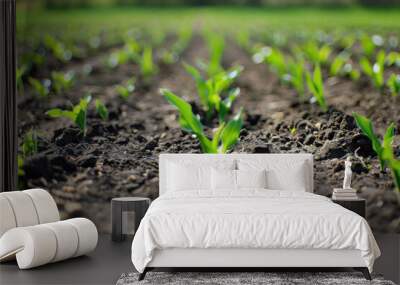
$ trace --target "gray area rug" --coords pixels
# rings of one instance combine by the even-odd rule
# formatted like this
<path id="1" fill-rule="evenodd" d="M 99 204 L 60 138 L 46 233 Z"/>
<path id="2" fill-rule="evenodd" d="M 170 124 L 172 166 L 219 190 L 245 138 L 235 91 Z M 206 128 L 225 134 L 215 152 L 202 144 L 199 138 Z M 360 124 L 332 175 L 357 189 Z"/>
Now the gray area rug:
<path id="1" fill-rule="evenodd" d="M 177 285 L 193 284 L 234 285 L 258 284 L 277 285 L 317 284 L 332 285 L 359 285 L 357 284 L 395 285 L 395 283 L 383 279 L 383 277 L 378 275 L 373 275 L 373 281 L 366 280 L 361 273 L 355 272 L 321 272 L 317 273 L 307 272 L 148 272 L 144 280 L 138 282 L 138 273 L 132 273 L 122 274 L 117 283 L 117 285 L 155 284 L 160 285 L 166 284 Z"/>

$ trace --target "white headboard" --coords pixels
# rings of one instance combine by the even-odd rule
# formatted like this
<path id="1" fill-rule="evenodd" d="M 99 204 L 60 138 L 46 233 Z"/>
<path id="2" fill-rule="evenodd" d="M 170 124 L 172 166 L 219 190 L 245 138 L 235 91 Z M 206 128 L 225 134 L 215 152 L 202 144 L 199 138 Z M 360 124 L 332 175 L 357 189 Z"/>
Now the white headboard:
<path id="1" fill-rule="evenodd" d="M 313 158 L 312 154 L 301 153 L 299 154 L 237 154 L 233 154 L 160 154 L 159 159 L 159 196 L 165 193 L 167 189 L 167 162 L 170 161 L 180 162 L 185 161 L 206 164 L 207 161 L 213 160 L 217 160 L 221 159 L 228 160 L 245 159 L 252 158 L 260 160 L 277 161 L 282 160 L 289 161 L 293 159 L 293 162 L 305 161 L 305 164 L 307 168 L 306 174 L 307 184 L 306 192 L 313 192 L 313 186 L 314 182 L 313 177 Z"/>

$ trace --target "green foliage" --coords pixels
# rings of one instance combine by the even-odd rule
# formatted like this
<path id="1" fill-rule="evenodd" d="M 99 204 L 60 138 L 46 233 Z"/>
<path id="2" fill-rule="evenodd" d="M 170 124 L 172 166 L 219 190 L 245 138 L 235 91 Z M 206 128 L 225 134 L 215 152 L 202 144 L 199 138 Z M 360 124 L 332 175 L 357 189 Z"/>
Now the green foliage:
<path id="1" fill-rule="evenodd" d="M 339 55 L 334 58 L 330 67 L 330 71 L 329 71 L 331 76 L 341 76 L 348 77 L 353 80 L 355 81 L 359 79 L 360 75 L 359 71 L 353 68 L 352 64 L 348 62 L 350 55 L 347 53 L 340 53 Z"/>
<path id="2" fill-rule="evenodd" d="M 391 171 L 392 176 L 396 187 L 397 191 L 400 192 L 400 160 L 397 158 L 395 156 L 391 140 L 389 139 L 385 139 L 383 145 L 384 143 L 383 148 L 382 157 L 386 162 Z"/>
<path id="3" fill-rule="evenodd" d="M 372 37 L 366 34 L 363 34 L 360 39 L 360 41 L 361 47 L 363 52 L 366 57 L 372 57 L 376 49 L 376 47 L 382 46 L 383 44 L 383 38 L 379 35 L 373 35 Z"/>
<path id="4" fill-rule="evenodd" d="M 236 34 L 236 41 L 241 48 L 250 53 L 251 53 L 252 49 L 249 32 L 244 30 L 242 30 L 237 33 Z"/>
<path id="5" fill-rule="evenodd" d="M 23 167 L 24 165 L 24 159 L 19 153 L 17 157 L 18 171 L 18 177 L 23 177 L 25 174 Z"/>
<path id="6" fill-rule="evenodd" d="M 313 74 L 312 74 L 308 72 L 306 74 L 306 79 L 309 91 L 310 91 L 323 111 L 326 112 L 328 109 L 328 107 L 325 99 L 323 82 L 321 70 L 319 65 L 316 65 Z"/>
<path id="7" fill-rule="evenodd" d="M 225 41 L 223 36 L 210 32 L 206 32 L 204 35 L 205 38 L 207 43 L 209 54 L 209 61 L 206 67 L 207 73 L 209 77 L 210 77 L 214 76 L 222 71 L 223 71 L 222 62 L 222 58 L 225 47 Z"/>
<path id="8" fill-rule="evenodd" d="M 111 69 L 115 68 L 120 65 L 127 63 L 129 58 L 128 54 L 123 50 L 117 50 L 119 51 L 112 52 L 110 56 L 108 58 L 106 62 L 107 67 Z"/>
<path id="9" fill-rule="evenodd" d="M 31 87 L 32 87 L 36 94 L 43 98 L 47 97 L 49 95 L 50 91 L 51 81 L 49 80 L 43 80 L 42 82 L 37 79 L 30 77 L 29 76 L 28 80 Z"/>
<path id="10" fill-rule="evenodd" d="M 326 44 L 319 47 L 318 44 L 313 41 L 309 41 L 304 45 L 302 49 L 305 55 L 311 62 L 315 64 L 319 64 L 323 65 L 327 63 L 332 50 L 330 46 Z"/>
<path id="11" fill-rule="evenodd" d="M 146 80 L 157 73 L 157 69 L 153 61 L 153 54 L 152 47 L 150 46 L 146 46 L 143 50 L 143 52 L 139 64 L 140 62 L 140 70 L 142 75 Z"/>
<path id="12" fill-rule="evenodd" d="M 37 153 L 38 149 L 38 143 L 36 131 L 32 130 L 29 130 L 25 135 L 23 139 L 22 148 L 23 157 L 25 158 L 34 154 Z"/>
<path id="13" fill-rule="evenodd" d="M 101 100 L 97 99 L 96 99 L 95 103 L 96 111 L 103 121 L 108 120 L 109 114 L 107 107 L 104 104 Z"/>
<path id="14" fill-rule="evenodd" d="M 305 74 L 304 61 L 300 59 L 300 60 L 297 61 L 291 60 L 288 65 L 288 70 L 289 72 L 286 77 L 286 81 L 294 88 L 299 96 L 301 102 L 302 100 L 302 103 L 305 99 L 304 92 L 305 92 L 304 79 Z"/>
<path id="15" fill-rule="evenodd" d="M 240 88 L 231 88 L 231 86 L 239 75 L 243 68 L 240 66 L 236 66 L 226 71 L 223 70 L 208 79 L 204 79 L 199 70 L 192 66 L 185 63 L 183 64 L 187 72 L 192 76 L 196 83 L 197 90 L 200 101 L 209 118 L 216 112 L 218 115 L 220 121 L 225 121 L 226 116 L 230 111 L 233 103 L 240 93 Z M 226 93 L 227 97 L 223 97 L 224 93 Z"/>
<path id="16" fill-rule="evenodd" d="M 50 51 L 55 58 L 63 62 L 67 62 L 71 60 L 72 56 L 72 52 L 66 48 L 64 44 L 53 37 L 47 34 L 44 37 L 43 42 L 44 46 Z"/>
<path id="17" fill-rule="evenodd" d="M 218 128 L 213 133 L 212 139 L 208 138 L 204 131 L 204 128 L 198 115 L 193 114 L 191 105 L 184 100 L 177 96 L 167 89 L 161 89 L 160 92 L 168 101 L 178 109 L 180 117 L 179 120 L 182 129 L 190 133 L 194 134 L 199 141 L 203 152 L 206 153 L 225 153 L 228 151 L 237 143 L 243 123 L 242 114 L 242 110 L 232 119 L 227 122 L 221 122 Z"/>
<path id="18" fill-rule="evenodd" d="M 56 94 L 60 94 L 62 91 L 66 91 L 72 87 L 74 83 L 74 73 L 72 72 L 63 73 L 61 72 L 56 72 L 54 71 L 51 73 L 52 87 Z"/>
<path id="19" fill-rule="evenodd" d="M 400 93 L 400 75 L 392 74 L 391 75 L 387 81 L 387 83 L 386 83 L 392 95 L 393 96 L 395 97 L 399 95 Z"/>
<path id="20" fill-rule="evenodd" d="M 391 66 L 400 67 L 400 53 L 392 51 L 393 52 L 389 52 L 386 58 L 386 62 L 388 66 Z"/>
<path id="21" fill-rule="evenodd" d="M 87 116 L 87 112 L 88 104 L 89 104 L 91 100 L 91 96 L 89 95 L 84 98 L 80 100 L 78 104 L 74 106 L 72 110 L 63 110 L 58 108 L 50 109 L 50 110 L 46 112 L 46 114 L 53 118 L 63 117 L 68 119 L 77 125 L 84 135 L 86 135 Z"/>
<path id="22" fill-rule="evenodd" d="M 253 59 L 255 63 L 257 63 L 266 62 L 271 68 L 278 76 L 280 80 L 284 80 L 284 78 L 287 72 L 287 69 L 284 55 L 283 54 L 279 49 L 275 48 L 267 47 L 262 47 L 255 55 L 254 53 Z"/>
<path id="23" fill-rule="evenodd" d="M 385 57 L 385 53 L 382 49 L 381 51 L 379 51 L 376 58 L 376 62 L 373 64 L 365 57 L 361 58 L 360 63 L 361 68 L 364 73 L 372 80 L 373 84 L 377 89 L 382 90 L 382 89 L 384 85 L 384 69 Z"/>
<path id="24" fill-rule="evenodd" d="M 116 88 L 117 93 L 124 99 L 127 100 L 128 98 L 132 93 L 135 89 L 134 80 L 129 80 L 124 87 L 124 85 L 118 85 Z"/>
<path id="25" fill-rule="evenodd" d="M 23 93 L 23 78 L 27 71 L 27 66 L 25 65 L 20 66 L 22 67 L 17 67 L 16 72 L 16 82 L 18 90 L 22 91 Z"/>
<path id="26" fill-rule="evenodd" d="M 370 139 L 373 149 L 377 155 L 380 162 L 381 171 L 384 171 L 385 167 L 384 148 L 384 144 L 388 145 L 389 144 L 391 145 L 393 140 L 394 134 L 394 123 L 391 123 L 386 130 L 383 141 L 382 143 L 381 141 L 375 133 L 373 127 L 371 120 L 364 116 L 358 114 L 354 112 L 353 115 L 355 119 L 358 126 L 365 135 Z"/>

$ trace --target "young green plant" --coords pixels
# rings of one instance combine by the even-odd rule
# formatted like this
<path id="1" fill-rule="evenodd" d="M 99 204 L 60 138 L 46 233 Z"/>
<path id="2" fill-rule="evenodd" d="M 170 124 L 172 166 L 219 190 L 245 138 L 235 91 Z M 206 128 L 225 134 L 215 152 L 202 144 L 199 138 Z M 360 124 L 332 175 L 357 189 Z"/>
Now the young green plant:
<path id="1" fill-rule="evenodd" d="M 96 99 L 95 104 L 96 111 L 97 113 L 101 118 L 101 119 L 105 121 L 108 120 L 109 116 L 109 113 L 107 108 L 103 102 L 99 99 Z"/>
<path id="2" fill-rule="evenodd" d="M 218 35 L 214 33 L 208 32 L 206 32 L 204 36 L 206 40 L 208 48 L 209 54 L 209 61 L 206 67 L 208 76 L 211 77 L 217 74 L 223 70 L 222 63 L 222 58 L 225 47 L 225 41 L 223 36 L 222 35 Z"/>
<path id="3" fill-rule="evenodd" d="M 157 68 L 154 63 L 153 60 L 153 51 L 151 46 L 146 46 L 143 50 L 143 52 L 139 62 L 140 66 L 140 71 L 145 80 L 147 80 L 157 73 Z"/>
<path id="4" fill-rule="evenodd" d="M 253 55 L 253 61 L 256 63 L 260 63 L 264 62 L 268 64 L 273 72 L 275 72 L 278 76 L 281 81 L 284 81 L 285 77 L 287 73 L 287 68 L 285 58 L 283 54 L 279 49 L 275 48 L 267 47 L 262 47 L 258 52 Z"/>
<path id="5" fill-rule="evenodd" d="M 65 47 L 65 46 L 62 42 L 47 34 L 44 38 L 43 41 L 44 46 L 52 53 L 55 58 L 63 62 L 67 62 L 71 60 L 72 56 L 72 52 Z"/>
<path id="6" fill-rule="evenodd" d="M 63 73 L 61 72 L 57 72 L 53 71 L 51 74 L 52 86 L 53 89 L 56 94 L 60 94 L 63 91 L 65 91 L 69 89 L 73 86 L 74 80 L 74 73 L 72 72 Z"/>
<path id="7" fill-rule="evenodd" d="M 309 90 L 312 94 L 316 101 L 319 105 L 323 112 L 327 112 L 328 108 L 325 98 L 323 80 L 321 70 L 319 65 L 316 65 L 312 74 L 309 72 L 306 73 L 306 80 L 308 87 Z"/>
<path id="8" fill-rule="evenodd" d="M 350 55 L 347 53 L 342 52 L 337 56 L 334 58 L 331 64 L 329 72 L 331 77 L 332 76 L 341 76 L 348 77 L 352 80 L 354 81 L 358 80 L 360 76 L 360 72 L 356 69 L 353 66 L 349 61 Z"/>
<path id="9" fill-rule="evenodd" d="M 31 77 L 28 78 L 29 83 L 37 95 L 42 98 L 47 98 L 50 93 L 51 81 L 47 79 L 46 79 L 42 81 L 39 80 Z"/>
<path id="10" fill-rule="evenodd" d="M 38 149 L 38 141 L 36 131 L 32 130 L 29 130 L 25 135 L 23 139 L 22 148 L 23 159 L 34 154 L 37 153 Z"/>
<path id="11" fill-rule="evenodd" d="M 133 80 L 128 80 L 125 85 L 118 85 L 116 88 L 117 93 L 125 100 L 129 99 L 128 98 L 132 93 L 135 89 L 134 80 L 132 79 Z"/>
<path id="12" fill-rule="evenodd" d="M 325 44 L 320 47 L 319 47 L 317 43 L 313 41 L 309 41 L 303 46 L 302 50 L 306 57 L 313 63 L 319 65 L 317 64 L 323 65 L 327 63 L 330 55 L 332 51 L 331 47 L 329 45 Z"/>
<path id="13" fill-rule="evenodd" d="M 400 194 L 400 160 L 397 158 L 395 156 L 391 140 L 387 139 L 388 140 L 384 140 L 383 146 L 382 157 L 386 162 L 391 171 L 392 176 L 397 190 Z"/>
<path id="14" fill-rule="evenodd" d="M 360 65 L 362 70 L 372 81 L 374 86 L 378 89 L 382 91 L 382 90 L 384 86 L 384 72 L 385 56 L 385 52 L 382 50 L 377 54 L 376 61 L 373 65 L 368 59 L 369 58 L 364 57 L 360 59 Z"/>
<path id="15" fill-rule="evenodd" d="M 399 95 L 400 93 L 400 75 L 392 74 L 387 81 L 386 84 L 388 87 L 393 97 L 395 97 Z"/>
<path id="16" fill-rule="evenodd" d="M 91 96 L 89 95 L 80 100 L 80 101 L 77 105 L 73 106 L 72 110 L 63 110 L 59 108 L 50 109 L 50 110 L 46 112 L 46 114 L 53 118 L 56 118 L 63 117 L 68 119 L 77 125 L 85 137 L 86 133 L 87 127 L 87 112 L 88 106 L 91 100 Z"/>
<path id="17" fill-rule="evenodd" d="M 371 120 L 366 117 L 361 115 L 354 112 L 353 115 L 358 126 L 361 130 L 363 134 L 367 136 L 371 142 L 373 149 L 377 155 L 380 163 L 380 167 L 381 171 L 385 170 L 386 161 L 384 157 L 384 141 L 387 144 L 391 144 L 393 140 L 394 134 L 394 123 L 391 123 L 386 130 L 382 143 L 377 134 L 375 134 L 373 126 Z"/>
<path id="18" fill-rule="evenodd" d="M 191 133 L 200 141 L 201 148 L 204 153 L 226 153 L 237 143 L 243 123 L 242 114 L 242 109 L 232 119 L 227 122 L 220 122 L 219 127 L 213 132 L 213 136 L 211 139 L 204 133 L 204 128 L 198 115 L 193 114 L 191 105 L 184 100 L 177 96 L 167 89 L 161 89 L 160 92 L 172 105 L 176 107 L 179 112 L 179 121 L 182 129 L 187 132 Z"/>
<path id="19" fill-rule="evenodd" d="M 185 70 L 192 76 L 196 83 L 197 90 L 200 100 L 209 120 L 213 115 L 216 112 L 220 121 L 225 121 L 226 116 L 230 111 L 234 102 L 240 93 L 240 88 L 231 88 L 231 86 L 239 75 L 243 68 L 240 66 L 236 66 L 226 71 L 221 71 L 208 79 L 204 79 L 199 70 L 192 66 L 184 63 Z M 223 97 L 223 93 L 227 93 L 227 97 Z"/>
<path id="20" fill-rule="evenodd" d="M 305 90 L 304 81 L 305 72 L 304 61 L 300 59 L 301 60 L 295 61 L 293 60 L 289 61 L 288 68 L 289 73 L 287 75 L 286 73 L 285 81 L 287 81 L 296 91 L 298 95 L 301 102 L 304 102 L 305 98 L 304 94 Z"/>

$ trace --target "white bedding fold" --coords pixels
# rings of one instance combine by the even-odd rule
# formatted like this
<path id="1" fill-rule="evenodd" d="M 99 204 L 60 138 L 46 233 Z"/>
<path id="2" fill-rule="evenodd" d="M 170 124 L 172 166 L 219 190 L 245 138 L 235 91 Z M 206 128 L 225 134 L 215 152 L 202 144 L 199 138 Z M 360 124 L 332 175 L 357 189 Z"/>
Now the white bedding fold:
<path id="1" fill-rule="evenodd" d="M 339 249 L 359 249 L 367 266 L 371 272 L 374 261 L 381 254 L 367 222 L 360 216 L 332 202 L 328 198 L 310 193 L 295 191 L 277 191 L 250 189 L 246 191 L 242 190 L 228 193 L 219 193 L 218 197 L 203 192 L 191 191 L 165 194 L 154 201 L 142 221 L 134 238 L 132 246 L 132 262 L 138 271 L 142 272 L 151 259 L 155 249 L 176 248 L 240 248 Z"/>

